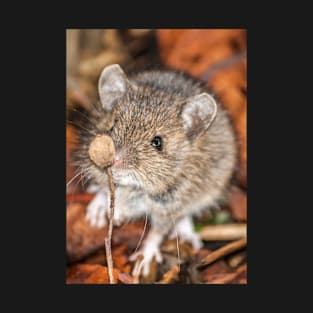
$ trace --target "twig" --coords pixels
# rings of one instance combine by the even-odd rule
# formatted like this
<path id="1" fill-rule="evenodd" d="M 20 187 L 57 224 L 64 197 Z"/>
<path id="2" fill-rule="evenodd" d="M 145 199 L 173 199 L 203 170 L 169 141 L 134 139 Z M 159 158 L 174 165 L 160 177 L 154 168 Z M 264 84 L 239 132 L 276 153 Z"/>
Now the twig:
<path id="1" fill-rule="evenodd" d="M 244 238 L 242 239 L 241 239 L 226 245 L 219 249 L 214 251 L 201 260 L 201 261 L 198 266 L 198 267 L 202 267 L 212 263 L 218 259 L 229 254 L 246 246 L 247 242 L 247 240 L 248 239 Z"/>
<path id="2" fill-rule="evenodd" d="M 109 180 L 110 198 L 110 207 L 108 216 L 109 224 L 107 233 L 105 239 L 105 246 L 107 261 L 109 278 L 110 284 L 115 284 L 115 282 L 113 272 L 113 263 L 111 247 L 111 242 L 113 227 L 114 206 L 114 184 L 113 179 L 112 172 L 110 167 L 107 167 L 107 172 Z"/>
<path id="3" fill-rule="evenodd" d="M 241 238 L 246 236 L 247 229 L 246 224 L 228 224 L 224 225 L 212 225 L 204 227 L 199 231 L 199 235 L 202 240 L 208 240 L 206 241 L 213 240 L 233 240 Z"/>
<path id="4" fill-rule="evenodd" d="M 178 279 L 178 275 L 180 270 L 178 265 L 175 265 L 168 271 L 163 275 L 162 279 L 158 282 L 156 283 L 161 284 L 169 284 L 174 281 Z"/>

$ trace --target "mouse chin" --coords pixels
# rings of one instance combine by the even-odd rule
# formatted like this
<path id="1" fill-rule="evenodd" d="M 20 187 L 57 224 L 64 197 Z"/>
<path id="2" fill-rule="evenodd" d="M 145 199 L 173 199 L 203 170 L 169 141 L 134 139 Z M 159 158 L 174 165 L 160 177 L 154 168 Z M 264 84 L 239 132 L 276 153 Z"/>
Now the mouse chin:
<path id="1" fill-rule="evenodd" d="M 133 186 L 140 187 L 140 185 L 138 181 L 133 177 L 129 171 L 125 170 L 117 170 L 112 167 L 112 171 L 114 183 L 118 185 L 125 186 Z"/>

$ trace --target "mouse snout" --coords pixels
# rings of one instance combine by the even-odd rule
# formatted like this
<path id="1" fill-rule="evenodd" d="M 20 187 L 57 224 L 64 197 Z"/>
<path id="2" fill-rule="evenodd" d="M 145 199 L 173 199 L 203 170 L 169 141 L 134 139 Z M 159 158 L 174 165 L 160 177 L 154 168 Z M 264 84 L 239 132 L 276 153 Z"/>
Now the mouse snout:
<path id="1" fill-rule="evenodd" d="M 116 150 L 116 152 L 115 157 L 113 161 L 113 166 L 117 168 L 121 168 L 125 167 L 125 155 L 126 155 L 124 150 L 120 149 Z"/>

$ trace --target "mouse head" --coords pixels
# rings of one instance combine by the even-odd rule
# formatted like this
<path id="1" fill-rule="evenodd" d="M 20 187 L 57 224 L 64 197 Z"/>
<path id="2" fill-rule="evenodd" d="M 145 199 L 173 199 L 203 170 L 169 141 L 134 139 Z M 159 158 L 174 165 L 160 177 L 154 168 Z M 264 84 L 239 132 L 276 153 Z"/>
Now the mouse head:
<path id="1" fill-rule="evenodd" d="M 108 134 L 112 137 L 116 151 L 116 155 L 112 169 L 116 183 L 135 186 L 144 190 L 151 195 L 157 195 L 165 192 L 174 186 L 178 174 L 183 172 L 184 159 L 195 149 L 195 142 L 205 133 L 215 118 L 217 109 L 216 103 L 212 97 L 205 92 L 186 99 L 150 87 L 139 85 L 129 80 L 119 65 L 115 64 L 105 67 L 100 77 L 98 86 L 101 103 L 104 111 L 111 113 L 114 118 L 114 123 Z"/>

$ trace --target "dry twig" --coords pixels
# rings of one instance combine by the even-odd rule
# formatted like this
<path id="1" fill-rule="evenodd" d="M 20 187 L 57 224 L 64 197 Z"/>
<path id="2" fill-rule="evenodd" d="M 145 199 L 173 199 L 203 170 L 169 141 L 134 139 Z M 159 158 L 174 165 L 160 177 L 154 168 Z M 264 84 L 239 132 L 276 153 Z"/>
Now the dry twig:
<path id="1" fill-rule="evenodd" d="M 107 172 L 109 179 L 110 199 L 110 208 L 109 212 L 108 217 L 109 222 L 108 229 L 105 239 L 105 246 L 107 261 L 108 269 L 110 284 L 114 284 L 115 282 L 113 272 L 113 263 L 111 247 L 111 242 L 113 227 L 114 206 L 114 184 L 113 180 L 112 171 L 110 167 L 107 168 Z"/>
<path id="2" fill-rule="evenodd" d="M 198 266 L 198 267 L 202 267 L 212 263 L 218 259 L 229 254 L 246 246 L 247 242 L 247 240 L 248 239 L 244 238 L 242 239 L 241 239 L 226 245 L 219 249 L 214 251 L 201 260 L 201 261 Z"/>
<path id="3" fill-rule="evenodd" d="M 199 233 L 200 238 L 203 240 L 233 240 L 241 238 L 246 236 L 247 229 L 246 224 L 227 224 L 223 225 L 212 225 L 204 227 L 203 227 Z"/>
<path id="4" fill-rule="evenodd" d="M 178 265 L 175 265 L 168 271 L 163 275 L 162 279 L 158 282 L 156 283 L 161 284 L 168 284 L 172 283 L 178 279 L 178 276 L 180 269 Z"/>

